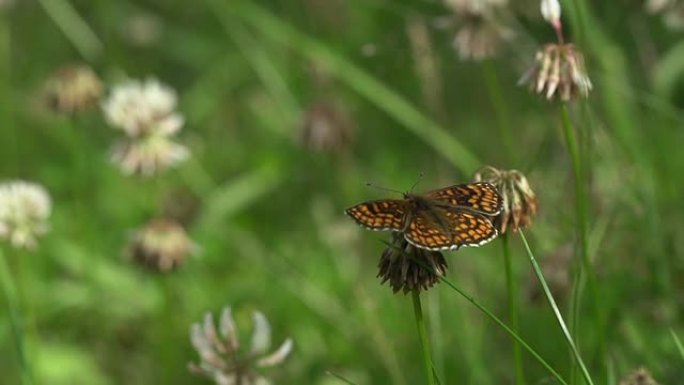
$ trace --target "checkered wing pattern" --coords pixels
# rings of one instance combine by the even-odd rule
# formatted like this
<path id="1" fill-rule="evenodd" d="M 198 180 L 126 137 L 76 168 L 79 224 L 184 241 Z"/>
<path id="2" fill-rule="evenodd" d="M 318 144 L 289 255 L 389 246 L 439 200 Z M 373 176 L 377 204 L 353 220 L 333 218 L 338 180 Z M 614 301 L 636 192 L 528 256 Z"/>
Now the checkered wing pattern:
<path id="1" fill-rule="evenodd" d="M 498 215 L 502 209 L 502 198 L 495 187 L 489 183 L 481 182 L 456 185 L 428 192 L 423 196 L 427 199 L 446 203 L 453 206 L 463 206 L 490 216 Z"/>
<path id="2" fill-rule="evenodd" d="M 398 231 L 403 230 L 405 213 L 407 212 L 407 200 L 377 200 L 360 203 L 346 210 L 346 214 L 353 218 L 359 225 L 371 230 L 394 230 Z"/>
<path id="3" fill-rule="evenodd" d="M 482 215 L 461 210 L 454 209 L 434 208 L 430 210 L 425 210 L 415 213 L 405 233 L 406 240 L 418 247 L 431 250 L 440 250 L 457 249 L 463 246 L 480 246 L 494 239 L 497 235 L 497 231 L 489 219 Z"/>

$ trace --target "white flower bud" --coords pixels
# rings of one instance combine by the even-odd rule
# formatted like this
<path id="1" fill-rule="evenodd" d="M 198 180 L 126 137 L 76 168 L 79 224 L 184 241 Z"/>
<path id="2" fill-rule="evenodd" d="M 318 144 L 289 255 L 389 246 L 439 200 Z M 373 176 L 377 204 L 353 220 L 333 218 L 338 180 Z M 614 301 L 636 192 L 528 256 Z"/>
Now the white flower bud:
<path id="1" fill-rule="evenodd" d="M 541 12 L 544 19 L 548 22 L 555 28 L 561 27 L 560 26 L 561 8 L 558 0 L 541 0 Z"/>

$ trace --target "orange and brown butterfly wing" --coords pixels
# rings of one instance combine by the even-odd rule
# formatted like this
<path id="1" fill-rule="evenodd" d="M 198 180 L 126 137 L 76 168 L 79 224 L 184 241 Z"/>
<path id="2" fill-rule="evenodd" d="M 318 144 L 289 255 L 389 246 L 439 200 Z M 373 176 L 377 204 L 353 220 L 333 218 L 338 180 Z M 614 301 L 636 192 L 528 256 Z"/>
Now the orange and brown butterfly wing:
<path id="1" fill-rule="evenodd" d="M 401 231 L 404 226 L 404 218 L 408 208 L 408 202 L 405 200 L 377 200 L 375 201 L 369 201 L 358 204 L 346 210 L 346 214 L 353 218 L 358 224 L 368 229 L 377 231 L 386 230 L 392 230 Z"/>
<path id="2" fill-rule="evenodd" d="M 451 210 L 445 210 L 445 215 L 448 221 L 451 225 L 452 233 L 456 242 L 460 246 L 470 246 L 475 247 L 483 245 L 489 242 L 497 237 L 498 232 L 490 219 L 483 215 L 478 214 L 465 211 Z"/>
<path id="3" fill-rule="evenodd" d="M 422 210 L 417 212 L 412 216 L 405 233 L 406 240 L 417 247 L 436 251 L 440 250 L 457 249 L 463 246 L 480 246 L 494 239 L 498 235 L 497 231 L 489 219 L 482 215 L 462 210 L 448 209 L 436 207 L 429 210 Z"/>
<path id="4" fill-rule="evenodd" d="M 475 182 L 477 183 L 462 184 L 431 191 L 423 195 L 425 199 L 446 203 L 449 205 L 467 207 L 478 212 L 491 216 L 499 214 L 502 209 L 503 200 L 501 196 L 493 185 L 485 182 Z"/>

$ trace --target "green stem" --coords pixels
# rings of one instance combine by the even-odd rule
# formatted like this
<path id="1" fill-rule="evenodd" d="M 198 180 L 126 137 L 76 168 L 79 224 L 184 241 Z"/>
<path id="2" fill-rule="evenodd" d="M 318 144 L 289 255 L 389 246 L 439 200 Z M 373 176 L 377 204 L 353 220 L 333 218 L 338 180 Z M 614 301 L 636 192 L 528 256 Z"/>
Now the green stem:
<path id="1" fill-rule="evenodd" d="M 484 61 L 482 66 L 484 79 L 495 113 L 500 134 L 504 144 L 509 160 L 515 161 L 515 149 L 508 111 L 507 103 L 501 91 L 500 83 L 494 66 L 491 61 Z"/>
<path id="2" fill-rule="evenodd" d="M 677 335 L 673 329 L 670 329 L 670 332 L 679 353 L 682 359 L 684 359 L 684 347 L 682 343 Z"/>
<path id="3" fill-rule="evenodd" d="M 332 371 L 329 370 L 325 372 L 327 374 L 334 377 L 347 384 L 352 385 L 356 385 L 355 383 L 339 374 L 336 373 Z"/>
<path id="4" fill-rule="evenodd" d="M 14 78 L 12 70 L 12 41 L 10 19 L 9 15 L 5 15 L 0 12 L 0 120 L 2 124 L 3 133 L 7 133 L 6 137 L 6 146 L 2 149 L 8 152 L 2 156 L 3 165 L 19 174 L 22 170 L 21 144 L 19 139 L 22 135 L 14 123 L 13 115 L 14 103 L 13 91 L 12 87 Z"/>
<path id="5" fill-rule="evenodd" d="M 22 316 L 15 284 L 13 280 L 7 263 L 1 249 L 0 250 L 0 279 L 7 306 L 10 319 L 10 323 L 15 342 L 15 346 L 21 371 L 22 384 L 29 385 L 33 383 L 28 358 L 27 360 L 25 337 Z"/>
<path id="6" fill-rule="evenodd" d="M 420 292 L 417 290 L 413 290 L 412 295 L 414 313 L 419 337 L 421 345 L 426 377 L 428 385 L 435 385 L 432 363 L 429 341 L 428 341 L 420 298 Z"/>
<path id="7" fill-rule="evenodd" d="M 514 331 L 499 318 L 482 305 L 471 296 L 467 294 L 457 287 L 447 279 L 441 276 L 441 281 L 446 284 L 472 304 L 505 331 L 518 343 L 534 357 L 536 361 L 542 365 L 561 385 L 568 385 L 568 383 L 561 377 L 559 373 L 555 370 L 529 345 Z"/>
<path id="8" fill-rule="evenodd" d="M 519 333 L 518 299 L 518 291 L 514 281 L 510 245 L 510 240 L 507 234 L 502 234 L 501 237 L 502 242 L 501 242 L 504 260 L 505 273 L 508 298 L 509 316 L 512 329 L 515 333 Z M 514 341 L 513 345 L 513 349 L 515 368 L 516 382 L 518 385 L 525 384 L 524 370 L 522 363 L 522 354 L 520 344 Z"/>
<path id="9" fill-rule="evenodd" d="M 523 242 L 534 271 L 542 286 L 544 293 L 561 329 L 566 340 L 574 356 L 577 363 L 580 367 L 583 376 L 587 384 L 593 385 L 593 382 L 589 373 L 570 334 L 559 309 L 545 280 L 542 272 L 530 248 L 526 238 L 522 230 L 519 230 L 520 235 Z"/>
<path id="10" fill-rule="evenodd" d="M 571 318 L 572 331 L 577 341 L 579 333 L 579 316 L 584 283 L 586 282 L 591 297 L 596 323 L 595 328 L 598 332 L 599 357 L 605 357 L 605 334 L 603 318 L 596 281 L 589 253 L 588 218 L 588 206 L 587 193 L 585 189 L 586 179 L 582 165 L 582 159 L 576 132 L 571 120 L 567 105 L 563 104 L 561 108 L 561 117 L 565 139 L 571 159 L 575 182 L 575 206 L 577 221 L 577 230 L 580 242 L 580 254 L 581 266 L 576 276 L 574 294 L 572 303 Z"/>

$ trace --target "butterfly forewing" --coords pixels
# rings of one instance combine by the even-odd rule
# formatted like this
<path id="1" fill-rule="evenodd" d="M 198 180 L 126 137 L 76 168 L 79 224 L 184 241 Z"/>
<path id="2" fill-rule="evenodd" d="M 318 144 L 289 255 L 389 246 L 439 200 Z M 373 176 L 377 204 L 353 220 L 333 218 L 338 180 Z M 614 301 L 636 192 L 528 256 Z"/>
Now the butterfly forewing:
<path id="1" fill-rule="evenodd" d="M 478 183 L 473 183 L 456 185 L 428 192 L 424 196 L 424 198 L 448 203 L 449 205 L 467 207 L 487 215 L 497 215 L 502 209 L 502 201 L 501 197 L 494 186 L 489 183 L 482 182 Z"/>
<path id="2" fill-rule="evenodd" d="M 404 225 L 404 217 L 407 210 L 408 201 L 404 200 L 378 200 L 360 203 L 344 211 L 350 216 L 360 225 L 372 230 L 394 230 L 399 231 L 403 229 Z"/>
<path id="3" fill-rule="evenodd" d="M 429 211 L 421 211 L 413 215 L 405 233 L 406 240 L 418 247 L 433 250 L 457 249 L 462 246 L 480 246 L 496 238 L 497 232 L 489 219 L 482 215 L 465 211 L 454 210 L 442 208 L 434 208 Z"/>

